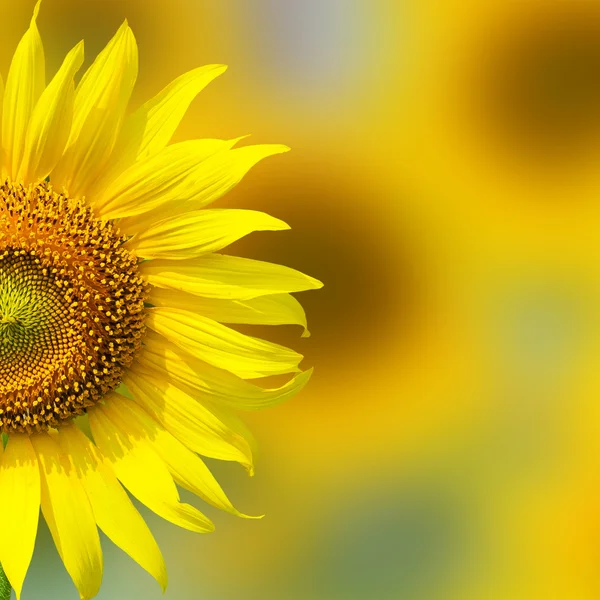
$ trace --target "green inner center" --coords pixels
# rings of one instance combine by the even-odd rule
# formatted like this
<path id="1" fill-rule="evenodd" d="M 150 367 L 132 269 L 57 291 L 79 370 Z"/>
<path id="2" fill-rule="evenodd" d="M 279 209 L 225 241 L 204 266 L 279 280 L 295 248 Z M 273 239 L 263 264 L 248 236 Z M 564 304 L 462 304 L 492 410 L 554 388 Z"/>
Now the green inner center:
<path id="1" fill-rule="evenodd" d="M 4 255 L 0 260 L 0 374 L 8 388 L 17 388 L 22 375 L 30 371 L 33 365 L 45 365 L 47 368 L 65 359 L 65 352 L 69 346 L 68 339 L 72 332 L 67 319 L 71 291 L 62 280 L 40 265 L 38 259 L 31 254 L 17 252 Z"/>

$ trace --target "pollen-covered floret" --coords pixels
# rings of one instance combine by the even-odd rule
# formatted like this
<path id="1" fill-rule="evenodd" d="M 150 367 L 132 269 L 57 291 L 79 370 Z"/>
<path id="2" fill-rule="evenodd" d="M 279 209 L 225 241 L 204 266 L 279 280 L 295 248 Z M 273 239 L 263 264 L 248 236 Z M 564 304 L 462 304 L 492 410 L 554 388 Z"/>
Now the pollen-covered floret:
<path id="1" fill-rule="evenodd" d="M 6 183 L 0 186 L 0 428 L 4 431 L 29 431 L 55 426 L 61 421 L 82 413 L 119 384 L 125 367 L 129 366 L 140 345 L 144 329 L 144 302 L 147 288 L 137 270 L 138 259 L 122 245 L 126 241 L 113 223 L 99 220 L 84 203 L 53 191 L 48 183 L 27 187 L 18 184 Z"/>

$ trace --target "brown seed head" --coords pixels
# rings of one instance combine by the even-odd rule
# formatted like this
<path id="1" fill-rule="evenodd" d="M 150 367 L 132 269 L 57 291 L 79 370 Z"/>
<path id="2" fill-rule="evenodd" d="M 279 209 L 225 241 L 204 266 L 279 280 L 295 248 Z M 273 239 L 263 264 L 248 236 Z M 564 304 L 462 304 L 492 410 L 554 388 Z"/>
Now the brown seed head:
<path id="1" fill-rule="evenodd" d="M 57 426 L 61 421 L 81 414 L 119 384 L 124 370 L 129 365 L 140 346 L 144 330 L 144 305 L 146 286 L 137 269 L 138 259 L 122 245 L 127 238 L 121 236 L 114 223 L 98 220 L 84 203 L 55 192 L 47 183 L 28 187 L 8 182 L 0 186 L 0 430 L 8 432 L 39 430 Z"/>

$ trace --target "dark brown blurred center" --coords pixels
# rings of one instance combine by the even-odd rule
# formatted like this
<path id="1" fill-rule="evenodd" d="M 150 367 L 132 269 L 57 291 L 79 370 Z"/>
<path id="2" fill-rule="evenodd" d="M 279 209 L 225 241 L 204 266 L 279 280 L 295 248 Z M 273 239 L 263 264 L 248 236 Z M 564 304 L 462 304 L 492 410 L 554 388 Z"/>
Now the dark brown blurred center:
<path id="1" fill-rule="evenodd" d="M 565 2 L 559 5 L 550 2 L 537 4 L 536 10 L 526 9 L 524 3 L 514 3 L 518 9 L 507 22 L 500 23 L 500 28 L 489 36 L 487 49 L 481 55 L 478 89 L 485 119 L 520 151 L 542 153 L 544 157 L 564 158 L 587 148 L 600 148 L 600 3 L 578 2 Z"/>

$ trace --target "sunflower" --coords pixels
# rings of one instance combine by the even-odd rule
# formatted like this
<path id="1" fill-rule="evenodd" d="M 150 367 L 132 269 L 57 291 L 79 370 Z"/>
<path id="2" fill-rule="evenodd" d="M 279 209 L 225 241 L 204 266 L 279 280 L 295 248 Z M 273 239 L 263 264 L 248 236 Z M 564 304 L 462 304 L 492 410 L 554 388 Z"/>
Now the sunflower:
<path id="1" fill-rule="evenodd" d="M 564 260 L 565 253 L 576 262 L 597 254 L 595 244 L 600 204 L 596 201 L 600 184 L 597 167 L 600 156 L 600 88 L 596 74 L 600 65 L 600 4 L 592 1 L 528 0 L 521 2 L 462 0 L 446 2 L 423 0 L 411 10 L 411 52 L 400 53 L 406 60 L 401 87 L 390 98 L 386 116 L 380 127 L 381 138 L 390 140 L 388 171 L 416 188 L 422 218 L 455 237 L 451 245 L 467 257 L 451 257 L 454 264 L 479 263 L 476 267 L 490 272 L 489 263 L 509 257 L 516 262 L 536 251 L 547 263 Z M 390 136 L 390 122 L 396 127 Z"/>
<path id="2" fill-rule="evenodd" d="M 102 579 L 102 557 L 98 527 L 165 587 L 168 579 L 160 549 L 124 489 L 165 520 L 195 532 L 212 532 L 214 524 L 197 509 L 180 501 L 177 484 L 214 506 L 240 517 L 199 455 L 243 464 L 252 475 L 252 439 L 234 411 L 263 409 L 288 399 L 305 385 L 311 372 L 299 370 L 301 354 L 232 329 L 228 324 L 299 324 L 306 330 L 305 312 L 289 293 L 322 287 L 318 281 L 287 267 L 219 253 L 225 246 L 255 230 L 287 230 L 287 224 L 264 213 L 246 210 L 204 208 L 238 183 L 251 167 L 266 157 L 288 151 L 284 145 L 236 146 L 240 140 L 207 139 L 168 144 L 192 99 L 226 68 L 220 65 L 203 66 L 180 77 L 135 112 L 125 114 L 139 68 L 136 41 L 126 21 L 76 85 L 73 80 L 84 60 L 83 41 L 72 49 L 51 81 L 46 86 L 44 52 L 36 23 L 40 2 L 12 60 L 2 101 L 2 181 L 0 191 L 0 424 L 5 442 L 0 465 L 0 562 L 19 599 L 33 552 L 40 508 L 67 570 L 83 598 L 95 597 Z M 293 373 L 285 385 L 267 389 L 248 380 Z"/>

